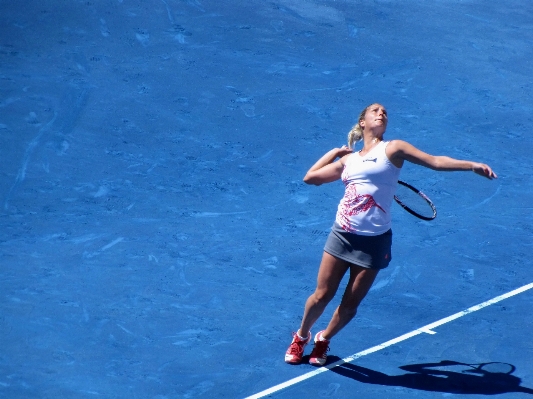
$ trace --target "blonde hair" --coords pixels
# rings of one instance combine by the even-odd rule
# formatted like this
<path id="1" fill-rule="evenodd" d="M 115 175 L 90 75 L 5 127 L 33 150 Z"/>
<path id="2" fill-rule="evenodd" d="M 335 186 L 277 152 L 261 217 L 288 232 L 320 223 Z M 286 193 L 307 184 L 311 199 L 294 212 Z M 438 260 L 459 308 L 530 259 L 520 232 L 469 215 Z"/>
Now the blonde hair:
<path id="1" fill-rule="evenodd" d="M 348 133 L 348 144 L 349 148 L 354 148 L 354 146 L 357 142 L 362 140 L 363 138 L 363 129 L 360 125 L 360 121 L 363 120 L 370 105 L 366 107 L 365 107 L 360 114 L 357 122 Z"/>

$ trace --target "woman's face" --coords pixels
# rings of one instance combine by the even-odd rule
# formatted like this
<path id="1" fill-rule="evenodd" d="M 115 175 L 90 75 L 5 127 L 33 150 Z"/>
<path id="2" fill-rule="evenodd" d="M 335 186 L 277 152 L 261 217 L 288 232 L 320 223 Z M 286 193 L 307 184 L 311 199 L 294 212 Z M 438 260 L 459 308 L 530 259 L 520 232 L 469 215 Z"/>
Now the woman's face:
<path id="1" fill-rule="evenodd" d="M 366 111 L 364 118 L 360 122 L 361 127 L 364 129 L 369 129 L 384 132 L 386 128 L 388 120 L 387 113 L 386 109 L 380 104 L 376 103 L 369 106 Z"/>

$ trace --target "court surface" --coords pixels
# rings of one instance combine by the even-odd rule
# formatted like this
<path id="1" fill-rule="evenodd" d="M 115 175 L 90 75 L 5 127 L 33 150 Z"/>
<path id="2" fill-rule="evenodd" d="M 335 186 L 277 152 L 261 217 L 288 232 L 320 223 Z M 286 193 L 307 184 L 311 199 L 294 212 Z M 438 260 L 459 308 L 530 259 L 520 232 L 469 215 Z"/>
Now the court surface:
<path id="1" fill-rule="evenodd" d="M 532 217 L 533 3 L 527 1 L 391 0 L 361 1 L 128 0 L 0 1 L 0 398 L 336 398 L 530 397 L 533 392 L 533 324 Z M 340 182 L 312 188 L 301 181 L 306 171 L 325 151 L 342 145 L 360 110 L 373 101 L 386 105 L 390 117 L 385 139 L 404 139 L 426 152 L 489 163 L 500 177 L 492 182 L 470 173 L 440 173 L 406 164 L 400 177 L 422 189 L 435 202 L 439 214 L 433 222 L 421 221 L 393 206 L 393 262 L 380 275 L 353 322 L 330 343 L 330 369 L 286 365 L 282 358 L 300 321 L 305 300 L 313 290 L 323 246 L 344 188 Z M 339 300 L 336 296 L 312 333 L 323 329 Z"/>

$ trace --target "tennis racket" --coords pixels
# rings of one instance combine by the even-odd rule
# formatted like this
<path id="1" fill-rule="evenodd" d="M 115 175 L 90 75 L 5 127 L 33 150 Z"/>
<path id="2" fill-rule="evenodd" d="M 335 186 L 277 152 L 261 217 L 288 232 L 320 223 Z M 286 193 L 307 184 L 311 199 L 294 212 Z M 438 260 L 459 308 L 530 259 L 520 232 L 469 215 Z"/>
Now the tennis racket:
<path id="1" fill-rule="evenodd" d="M 490 373 L 507 374 L 511 374 L 517 369 L 514 365 L 506 363 L 500 362 L 487 362 L 489 363 L 471 364 L 463 364 L 472 368 L 472 370 L 466 370 L 463 372 L 478 373 L 484 373 L 482 374 Z"/>
<path id="2" fill-rule="evenodd" d="M 404 181 L 398 180 L 398 185 L 396 193 L 394 197 L 395 201 L 404 209 L 411 214 L 423 220 L 427 220 L 427 221 L 435 219 L 437 213 L 436 208 L 430 199 L 421 191 Z"/>

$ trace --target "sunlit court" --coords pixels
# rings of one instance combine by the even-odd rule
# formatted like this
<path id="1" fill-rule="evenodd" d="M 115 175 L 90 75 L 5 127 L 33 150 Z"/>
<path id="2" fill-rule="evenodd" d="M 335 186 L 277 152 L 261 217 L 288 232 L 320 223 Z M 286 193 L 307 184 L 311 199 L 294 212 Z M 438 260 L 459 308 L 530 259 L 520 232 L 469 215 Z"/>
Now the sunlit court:
<path id="1" fill-rule="evenodd" d="M 531 128 L 533 120 L 533 3 L 522 0 L 373 0 L 69 0 L 0 0 L 0 399 L 377 398 L 527 398 L 533 394 L 532 331 L 533 168 Z M 362 194 L 356 173 L 371 175 L 382 161 L 387 167 L 374 194 Z M 361 138 L 351 142 L 348 133 L 360 125 Z M 303 352 L 297 356 L 293 344 L 301 338 Z M 306 347 L 300 327 L 310 330 Z M 373 253 L 352 251 L 359 244 Z"/>

